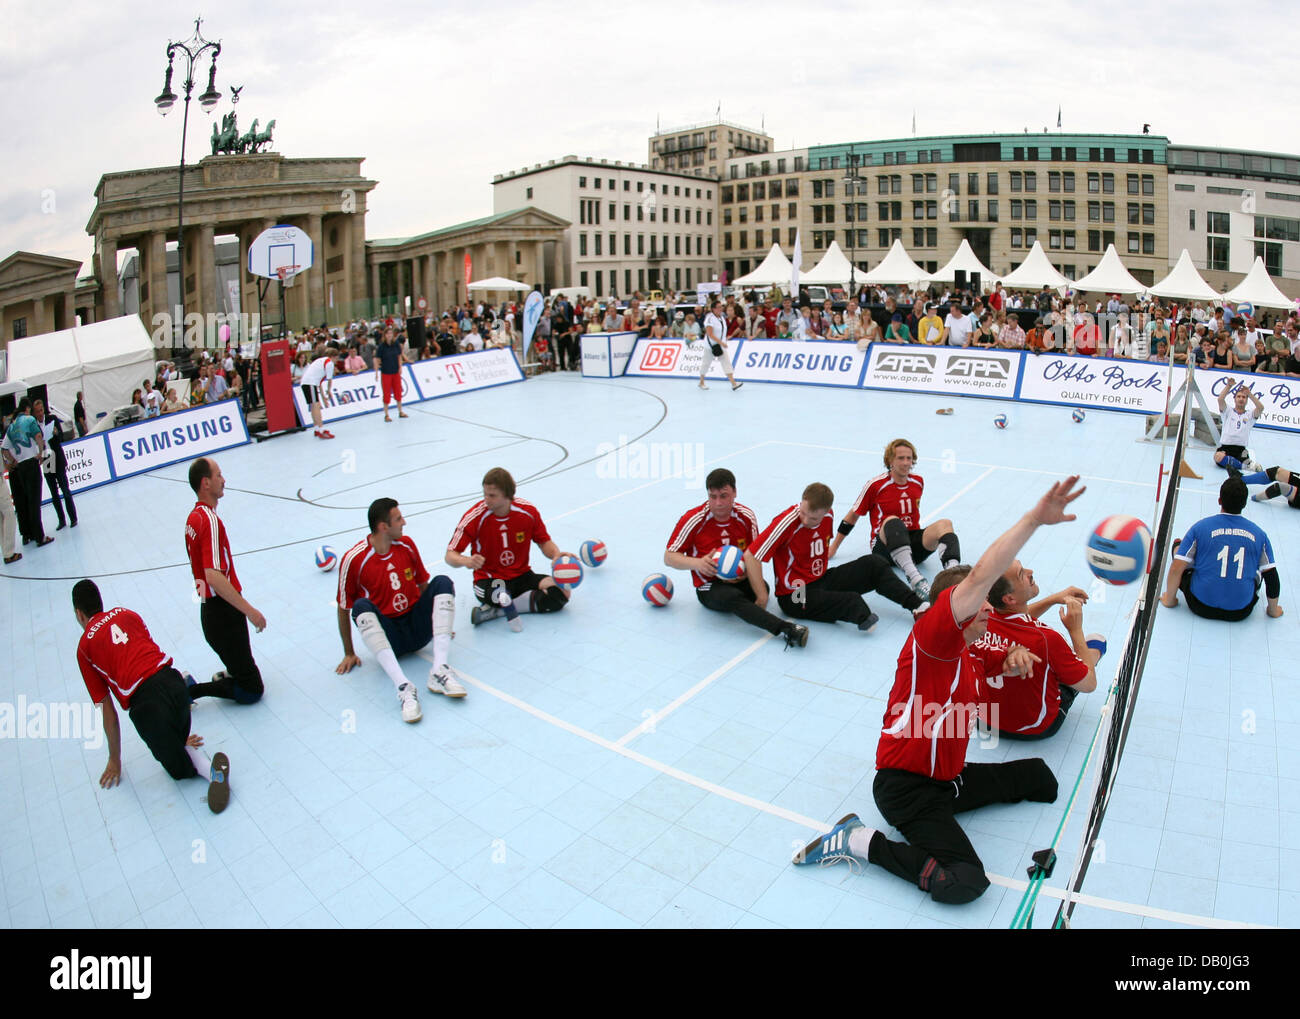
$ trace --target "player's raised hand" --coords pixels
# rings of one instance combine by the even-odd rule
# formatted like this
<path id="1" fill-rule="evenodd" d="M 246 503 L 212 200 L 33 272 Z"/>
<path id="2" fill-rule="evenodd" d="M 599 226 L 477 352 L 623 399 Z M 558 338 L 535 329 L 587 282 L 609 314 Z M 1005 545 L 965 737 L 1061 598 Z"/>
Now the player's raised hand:
<path id="1" fill-rule="evenodd" d="M 1068 506 L 1086 491 L 1086 486 L 1075 489 L 1080 477 L 1075 475 L 1055 484 L 1038 502 L 1031 512 L 1034 523 L 1041 525 L 1052 525 L 1057 523 L 1074 521 L 1078 517 L 1065 511 Z"/>
<path id="2" fill-rule="evenodd" d="M 1067 630 L 1071 632 L 1082 627 L 1082 603 L 1078 598 L 1068 597 L 1064 601 L 1064 605 L 1059 611 L 1060 620 Z"/>

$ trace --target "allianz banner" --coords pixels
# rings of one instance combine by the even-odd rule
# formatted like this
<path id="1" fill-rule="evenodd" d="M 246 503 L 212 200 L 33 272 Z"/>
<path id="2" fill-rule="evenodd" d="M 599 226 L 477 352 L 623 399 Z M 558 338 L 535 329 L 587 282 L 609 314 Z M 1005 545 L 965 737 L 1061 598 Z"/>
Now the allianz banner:
<path id="1" fill-rule="evenodd" d="M 1164 412 L 1169 365 L 1150 362 L 1062 355 L 1025 355 L 1019 396 L 1022 400 L 1065 404 L 1144 413 Z M 1174 375 L 1176 388 L 1181 370 Z"/>
<path id="2" fill-rule="evenodd" d="M 587 333 L 581 336 L 581 372 L 584 377 L 611 378 L 623 375 L 630 359 L 637 340 L 636 332 Z"/>
<path id="3" fill-rule="evenodd" d="M 736 362 L 736 377 L 742 381 L 779 382 L 856 388 L 860 385 L 867 354 L 849 342 L 749 339 L 745 341 L 743 356 Z"/>
<path id="4" fill-rule="evenodd" d="M 1019 379 L 1022 353 L 1014 351 L 917 345 L 871 344 L 862 387 L 1005 398 L 1015 397 Z"/>
<path id="5" fill-rule="evenodd" d="M 645 338 L 638 340 L 624 374 L 631 376 L 654 377 L 690 378 L 698 380 L 703 362 L 705 347 L 702 340 L 691 344 L 677 338 L 652 339 Z M 734 368 L 751 340 L 747 340 L 730 340 L 726 349 Z M 718 359 L 714 359 L 708 374 L 708 378 L 725 379 L 725 374 Z"/>
<path id="6" fill-rule="evenodd" d="M 250 442 L 249 433 L 237 399 L 227 399 L 215 403 L 173 413 L 124 426 L 102 433 L 107 443 L 114 480 L 206 455 Z"/>
<path id="7" fill-rule="evenodd" d="M 322 419 L 326 423 L 382 409 L 382 392 L 379 374 L 371 370 L 351 375 L 336 375 L 333 379 L 329 395 L 325 396 L 324 385 L 320 389 L 322 400 Z M 402 365 L 402 402 L 418 402 L 421 398 L 415 386 L 409 365 Z M 312 425 L 310 410 L 302 391 L 301 385 L 294 385 L 293 396 L 299 420 L 305 428 Z"/>

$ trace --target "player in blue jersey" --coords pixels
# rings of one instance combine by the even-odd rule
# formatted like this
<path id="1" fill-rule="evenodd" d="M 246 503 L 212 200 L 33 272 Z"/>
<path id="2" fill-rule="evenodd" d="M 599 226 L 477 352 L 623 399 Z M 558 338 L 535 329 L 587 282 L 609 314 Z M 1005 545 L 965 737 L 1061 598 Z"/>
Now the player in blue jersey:
<path id="1" fill-rule="evenodd" d="M 1252 611 L 1258 599 L 1258 590 L 1262 577 L 1267 599 L 1267 615 L 1276 618 L 1284 613 L 1279 603 L 1280 581 L 1271 544 L 1263 529 L 1241 515 L 1248 498 L 1248 489 L 1240 477 L 1232 477 L 1222 483 L 1219 496 L 1220 513 L 1197 521 L 1175 545 L 1175 555 L 1169 569 L 1166 588 L 1160 602 L 1168 608 L 1176 607 L 1178 590 L 1182 590 L 1193 613 L 1206 618 L 1234 621 L 1245 619 Z"/>

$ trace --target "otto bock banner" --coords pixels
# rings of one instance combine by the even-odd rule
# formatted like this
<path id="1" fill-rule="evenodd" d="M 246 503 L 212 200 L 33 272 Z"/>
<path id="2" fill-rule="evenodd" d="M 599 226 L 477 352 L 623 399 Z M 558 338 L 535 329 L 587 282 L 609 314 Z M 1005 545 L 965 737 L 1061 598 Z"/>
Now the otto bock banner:
<path id="1" fill-rule="evenodd" d="M 505 348 L 487 350 L 421 361 L 407 368 L 413 373 L 422 399 L 433 399 L 510 383 L 523 382 L 524 375 L 512 350 Z"/>
<path id="2" fill-rule="evenodd" d="M 779 382 L 855 388 L 859 386 L 867 354 L 851 343 L 827 341 L 796 342 L 785 340 L 745 340 L 744 354 L 736 362 L 736 377 L 743 381 Z"/>
<path id="3" fill-rule="evenodd" d="M 248 430 L 237 399 L 229 399 L 131 424 L 102 433 L 106 439 L 114 475 L 118 479 L 206 455 L 249 442 Z"/>
<path id="4" fill-rule="evenodd" d="M 371 370 L 352 375 L 336 375 L 327 396 L 324 384 L 320 388 L 323 422 L 329 422 L 383 409 L 382 390 L 379 374 Z M 402 403 L 417 402 L 422 398 L 414 385 L 410 365 L 403 365 L 401 373 Z M 310 408 L 299 384 L 293 387 L 293 399 L 300 423 L 305 427 L 312 422 Z"/>
<path id="5" fill-rule="evenodd" d="M 1227 392 L 1229 380 L 1245 384 L 1265 407 L 1258 420 L 1258 427 L 1300 431 L 1300 378 L 1238 372 L 1234 373 L 1212 369 L 1196 369 L 1194 379 L 1212 410 L 1217 409 L 1217 399 Z M 1181 375 L 1181 370 L 1175 374 L 1175 386 Z M 1227 404 L 1231 407 L 1231 396 Z"/>
<path id="6" fill-rule="evenodd" d="M 1164 412 L 1169 365 L 1160 363 L 1062 355 L 1025 355 L 1019 398 L 1028 401 L 1068 404 L 1143 413 Z M 1175 386 L 1183 367 L 1176 365 Z"/>
<path id="7" fill-rule="evenodd" d="M 1005 398 L 1014 398 L 1020 374 L 1021 353 L 1013 351 L 907 345 L 872 344 L 862 384 L 865 388 L 873 388 Z"/>
<path id="8" fill-rule="evenodd" d="M 691 378 L 698 380 L 706 348 L 702 340 L 689 345 L 684 339 L 643 339 L 637 341 L 624 374 L 631 376 L 655 377 Z M 730 340 L 726 349 L 734 367 L 738 362 L 742 351 L 751 340 Z M 725 379 L 725 374 L 719 360 L 715 358 L 709 370 L 708 378 Z"/>

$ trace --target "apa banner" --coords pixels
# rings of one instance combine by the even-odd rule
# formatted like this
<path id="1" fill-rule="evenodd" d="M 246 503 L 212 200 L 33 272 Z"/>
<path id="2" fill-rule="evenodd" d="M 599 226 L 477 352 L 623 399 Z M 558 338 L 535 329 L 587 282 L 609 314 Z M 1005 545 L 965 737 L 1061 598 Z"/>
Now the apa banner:
<path id="1" fill-rule="evenodd" d="M 1022 354 L 1016 351 L 910 345 L 877 344 L 871 345 L 862 384 L 866 388 L 871 388 L 1004 398 L 1013 398 L 1017 392 Z"/>

